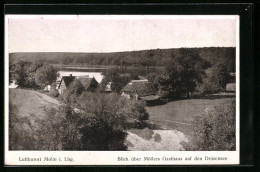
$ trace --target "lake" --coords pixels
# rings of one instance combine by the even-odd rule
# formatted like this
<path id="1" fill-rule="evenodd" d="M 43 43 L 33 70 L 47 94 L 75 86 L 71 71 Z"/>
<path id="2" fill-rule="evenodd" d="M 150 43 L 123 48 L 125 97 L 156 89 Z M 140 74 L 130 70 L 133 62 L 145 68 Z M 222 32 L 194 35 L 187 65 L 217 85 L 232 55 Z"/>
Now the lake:
<path id="1" fill-rule="evenodd" d="M 155 67 L 131 67 L 113 66 L 106 66 L 84 65 L 80 66 L 72 65 L 52 65 L 59 71 L 64 71 L 81 72 L 92 72 L 96 73 L 96 72 L 100 73 L 105 72 L 110 69 L 117 69 L 122 72 L 127 73 L 133 73 L 137 75 L 143 76 L 147 76 L 148 74 L 153 72 L 157 70 L 155 69 L 159 69 L 162 67 L 153 68 Z"/>

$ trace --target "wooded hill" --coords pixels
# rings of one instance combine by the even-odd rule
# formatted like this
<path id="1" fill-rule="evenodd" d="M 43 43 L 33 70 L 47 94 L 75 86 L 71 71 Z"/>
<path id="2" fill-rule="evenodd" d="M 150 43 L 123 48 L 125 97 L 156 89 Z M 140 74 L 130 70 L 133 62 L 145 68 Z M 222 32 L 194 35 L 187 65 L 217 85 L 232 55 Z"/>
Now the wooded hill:
<path id="1" fill-rule="evenodd" d="M 82 53 L 60 52 L 42 52 L 10 53 L 9 55 L 11 64 L 21 61 L 25 61 L 30 62 L 36 60 L 51 64 L 82 65 L 92 65 L 115 66 L 123 66 L 146 67 L 158 67 L 163 66 L 169 62 L 170 58 L 176 56 L 180 55 L 180 48 L 175 48 L 171 49 L 158 49 L 135 51 L 122 52 L 102 53 Z M 230 72 L 235 72 L 235 47 L 206 47 L 202 48 L 187 48 L 198 54 L 202 58 L 208 61 L 213 65 L 217 63 L 222 62 L 226 63 Z"/>

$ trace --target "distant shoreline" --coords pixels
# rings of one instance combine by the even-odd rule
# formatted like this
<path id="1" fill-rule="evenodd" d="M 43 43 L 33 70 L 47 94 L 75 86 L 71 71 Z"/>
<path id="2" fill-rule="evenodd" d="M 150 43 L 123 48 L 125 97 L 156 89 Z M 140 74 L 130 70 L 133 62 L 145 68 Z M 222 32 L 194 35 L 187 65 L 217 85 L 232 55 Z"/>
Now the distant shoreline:
<path id="1" fill-rule="evenodd" d="M 71 67 L 78 67 L 82 66 L 90 68 L 91 65 L 91 69 L 96 68 L 102 68 L 100 70 L 104 70 L 103 68 L 108 68 L 123 67 L 122 69 L 126 67 L 134 69 L 138 69 L 143 68 L 147 69 L 152 68 L 163 67 L 168 64 L 171 59 L 178 56 L 185 56 L 187 52 L 191 53 L 194 56 L 198 56 L 203 59 L 207 61 L 212 65 L 222 61 L 228 64 L 229 72 L 235 71 L 236 48 L 232 47 L 206 47 L 202 48 L 181 48 L 161 49 L 157 49 L 134 51 L 124 52 L 102 53 L 88 53 L 56 52 L 45 52 L 9 53 L 9 61 L 11 65 L 20 61 L 29 62 L 39 61 L 61 67 L 65 67 L 68 68 L 67 64 Z"/>

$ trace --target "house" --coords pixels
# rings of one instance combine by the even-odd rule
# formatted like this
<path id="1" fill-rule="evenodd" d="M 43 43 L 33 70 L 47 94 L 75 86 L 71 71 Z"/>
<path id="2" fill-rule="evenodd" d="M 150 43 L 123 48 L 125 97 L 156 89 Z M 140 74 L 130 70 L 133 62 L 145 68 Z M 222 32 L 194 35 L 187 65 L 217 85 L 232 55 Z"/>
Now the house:
<path id="1" fill-rule="evenodd" d="M 159 101 L 159 97 L 160 98 L 156 93 L 157 92 L 154 86 L 149 83 L 148 80 L 133 80 L 130 82 L 122 89 L 121 94 L 123 96 L 129 99 L 133 99 L 140 100 L 140 99 L 145 101 L 149 104 L 154 104 Z"/>
<path id="2" fill-rule="evenodd" d="M 77 76 L 76 79 L 77 79 L 81 82 L 84 87 L 85 91 L 89 91 L 93 92 L 97 90 L 99 84 L 94 77 L 92 78 L 88 77 L 84 76 L 86 77 L 81 76 Z"/>
<path id="3" fill-rule="evenodd" d="M 87 76 L 78 76 L 76 77 L 71 75 L 69 76 L 64 76 L 62 77 L 60 82 L 59 83 L 57 88 L 60 95 L 61 94 L 62 94 L 75 79 L 77 79 L 81 82 L 84 87 L 85 90 L 88 91 L 96 91 L 96 90 L 98 87 L 98 83 L 94 77 L 92 78 L 91 78 Z"/>
<path id="4" fill-rule="evenodd" d="M 70 84 L 71 83 L 75 80 L 75 76 L 72 76 L 72 74 L 69 76 L 62 76 L 61 81 L 60 80 L 59 84 L 57 88 L 60 95 L 61 94 L 67 89 Z"/>

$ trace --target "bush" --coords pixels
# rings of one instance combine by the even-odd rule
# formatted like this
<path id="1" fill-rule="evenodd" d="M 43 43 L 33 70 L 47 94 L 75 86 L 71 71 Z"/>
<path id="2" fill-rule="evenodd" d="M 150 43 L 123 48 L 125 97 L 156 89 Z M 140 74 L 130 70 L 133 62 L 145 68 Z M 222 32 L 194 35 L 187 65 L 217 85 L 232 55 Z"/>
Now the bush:
<path id="1" fill-rule="evenodd" d="M 59 95 L 59 93 L 57 89 L 53 89 L 55 90 L 50 90 L 49 93 L 50 96 L 54 97 L 58 97 Z"/>
<path id="2" fill-rule="evenodd" d="M 76 101 L 77 103 L 77 98 L 81 95 L 84 90 L 84 87 L 81 82 L 77 79 L 76 79 L 69 85 L 68 89 L 67 89 L 61 94 L 60 99 L 66 103 L 71 105 L 74 106 L 75 106 Z"/>
<path id="3" fill-rule="evenodd" d="M 204 95 L 216 93 L 224 90 L 220 88 L 212 81 L 207 79 L 204 79 L 203 83 L 197 85 L 199 86 L 196 87 L 196 92 L 197 90 L 198 94 L 202 94 Z"/>
<path id="4" fill-rule="evenodd" d="M 69 95 L 73 94 L 77 96 L 79 96 L 84 91 L 84 87 L 82 83 L 77 79 L 76 79 L 71 83 L 70 84 L 68 89 L 67 89 L 69 94 L 71 94 Z"/>
<path id="5" fill-rule="evenodd" d="M 196 115 L 194 121 L 193 125 L 194 137 L 194 150 L 199 151 L 227 151 L 225 150 L 231 151 L 236 149 L 236 118 L 235 111 L 236 113 L 235 104 L 234 100 L 231 105 L 224 106 L 217 106 L 210 108 L 208 108 L 200 114 Z"/>
<path id="6" fill-rule="evenodd" d="M 148 114 L 146 113 L 143 102 L 135 101 L 130 101 L 115 93 L 108 94 L 85 92 L 78 97 L 76 97 L 73 108 L 70 103 L 56 108 L 44 108 L 46 116 L 43 118 L 33 114 L 22 118 L 16 115 L 19 108 L 10 103 L 10 117 L 9 136 L 10 150 L 126 150 L 125 140 L 127 135 L 126 128 L 127 130 L 126 121 L 129 117 L 141 119 L 146 119 Z"/>
<path id="7" fill-rule="evenodd" d="M 120 96 L 116 94 L 103 94 L 99 93 L 83 92 L 83 94 L 77 98 L 77 102 L 74 106 L 81 110 L 77 112 L 69 110 L 62 113 L 61 116 L 65 117 L 63 121 L 64 125 L 63 129 L 65 133 L 64 135 L 63 148 L 66 150 L 126 150 L 126 146 L 124 144 L 127 133 L 126 132 L 126 119 L 124 106 L 125 100 Z M 80 146 L 75 147 L 75 141 Z M 67 131 L 72 131 L 71 133 Z"/>
<path id="8" fill-rule="evenodd" d="M 201 94 L 210 94 L 225 90 L 226 85 L 229 81 L 230 80 L 230 76 L 226 64 L 220 63 L 218 64 L 216 64 L 212 67 L 206 71 L 206 75 L 203 79 L 203 82 L 197 85 L 196 90 Z"/>
<path id="9" fill-rule="evenodd" d="M 139 101 L 132 99 L 134 100 L 127 100 L 126 105 L 125 103 L 125 108 L 129 109 L 128 110 L 126 114 L 129 118 L 135 119 L 141 121 L 141 122 L 145 120 L 148 120 L 149 116 L 150 115 L 146 112 L 145 107 L 145 102 L 143 101 Z"/>
<path id="10" fill-rule="evenodd" d="M 36 150 L 38 145 L 37 146 L 36 140 L 33 133 L 31 119 L 27 117 L 18 116 L 19 106 L 14 104 L 11 102 L 9 102 L 9 149 L 12 150 Z"/>
<path id="11" fill-rule="evenodd" d="M 16 127 L 18 126 L 16 126 L 19 120 L 18 116 L 17 118 L 18 106 L 15 105 L 11 102 L 9 102 L 9 149 L 12 150 L 16 149 L 19 147 L 15 144 L 19 139 L 19 132 L 18 134 L 17 129 Z"/>

